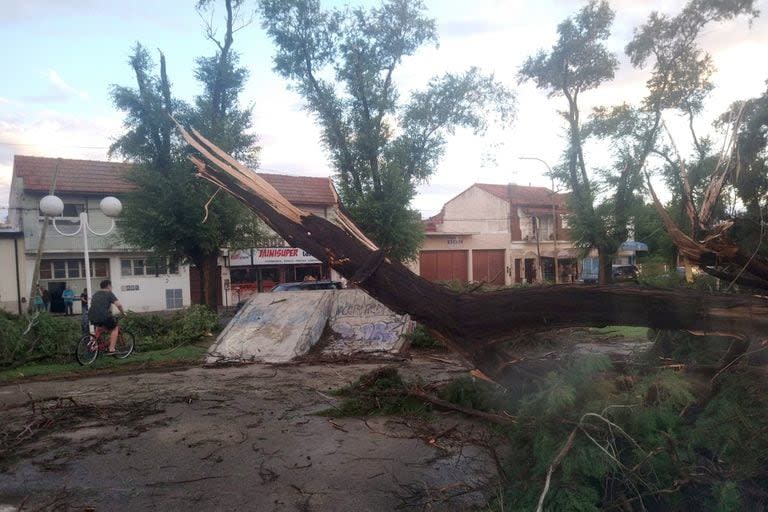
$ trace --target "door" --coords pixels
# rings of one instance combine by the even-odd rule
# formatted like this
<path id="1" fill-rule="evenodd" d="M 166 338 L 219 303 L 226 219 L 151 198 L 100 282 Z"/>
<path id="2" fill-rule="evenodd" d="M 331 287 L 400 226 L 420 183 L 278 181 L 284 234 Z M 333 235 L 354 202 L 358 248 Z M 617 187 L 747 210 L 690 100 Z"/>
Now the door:
<path id="1" fill-rule="evenodd" d="M 504 273 L 505 250 L 473 250 L 472 254 L 473 262 L 473 281 L 502 286 L 505 284 Z"/>
<path id="2" fill-rule="evenodd" d="M 66 282 L 56 282 L 52 281 L 48 283 L 48 290 L 50 294 L 50 313 L 65 313 L 66 311 L 65 304 L 62 295 L 66 287 Z"/>
<path id="3" fill-rule="evenodd" d="M 526 282 L 530 284 L 536 281 L 536 270 L 535 259 L 526 258 L 524 261 L 525 277 Z"/>
<path id="4" fill-rule="evenodd" d="M 421 251 L 420 256 L 420 275 L 425 278 L 432 281 L 458 281 L 464 283 L 468 282 L 468 251 L 464 250 L 455 250 L 453 251 Z"/>

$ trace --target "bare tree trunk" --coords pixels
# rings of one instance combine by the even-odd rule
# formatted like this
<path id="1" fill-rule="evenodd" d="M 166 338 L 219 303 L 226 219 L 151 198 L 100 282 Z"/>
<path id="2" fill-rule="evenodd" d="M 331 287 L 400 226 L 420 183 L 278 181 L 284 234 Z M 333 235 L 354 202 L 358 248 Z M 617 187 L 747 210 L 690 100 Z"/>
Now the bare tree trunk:
<path id="1" fill-rule="evenodd" d="M 217 311 L 219 302 L 217 281 L 218 277 L 218 254 L 208 254 L 203 259 L 201 277 L 201 282 L 203 287 L 202 292 L 203 302 L 214 311 Z"/>
<path id="2" fill-rule="evenodd" d="M 664 329 L 683 329 L 699 334 L 719 334 L 744 340 L 765 338 L 768 327 L 768 300 L 757 297 L 701 293 L 688 290 L 659 289 L 630 286 L 597 286 L 571 285 L 510 289 L 481 293 L 460 293 L 423 279 L 398 262 L 390 261 L 343 213 L 339 213 L 337 225 L 296 208 L 256 173 L 241 165 L 194 130 L 192 135 L 181 129 L 183 136 L 205 158 L 190 157 L 202 177 L 222 187 L 262 217 L 271 228 L 294 246 L 300 247 L 319 259 L 328 261 L 331 267 L 394 311 L 408 314 L 437 334 L 453 349 L 485 373 L 501 383 L 516 373 L 513 355 L 508 352 L 504 342 L 521 333 L 575 326 L 636 325 Z"/>
<path id="3" fill-rule="evenodd" d="M 604 248 L 599 247 L 598 250 L 599 272 L 598 281 L 601 285 L 613 283 L 612 262 L 612 255 Z"/>

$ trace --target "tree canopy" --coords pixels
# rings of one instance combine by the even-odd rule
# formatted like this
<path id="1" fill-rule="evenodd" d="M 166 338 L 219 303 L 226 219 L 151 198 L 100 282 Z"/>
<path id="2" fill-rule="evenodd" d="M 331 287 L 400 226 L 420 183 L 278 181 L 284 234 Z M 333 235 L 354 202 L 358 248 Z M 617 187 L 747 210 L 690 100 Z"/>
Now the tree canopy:
<path id="1" fill-rule="evenodd" d="M 558 26 L 558 40 L 549 52 L 541 51 L 526 61 L 520 69 L 521 80 L 530 80 L 550 95 L 566 97 L 568 109 L 565 113 L 569 143 L 557 176 L 572 191 L 573 233 L 581 245 L 597 248 L 601 258 L 601 283 L 610 281 L 610 263 L 621 243 L 626 239 L 633 215 L 642 204 L 644 170 L 651 154 L 668 152 L 669 147 L 660 141 L 664 111 L 675 110 L 689 116 L 693 136 L 699 152 L 704 151 L 706 141 L 698 139 L 693 128 L 693 118 L 702 111 L 704 99 L 712 88 L 711 79 L 713 69 L 710 56 L 697 45 L 698 36 L 707 24 L 743 15 L 756 15 L 752 0 L 690 0 L 675 17 L 655 12 L 636 31 L 624 50 L 633 66 L 641 68 L 651 64 L 646 96 L 641 103 L 596 108 L 586 120 L 582 119 L 579 102 L 581 94 L 613 79 L 619 61 L 605 47 L 614 15 L 606 0 L 593 0 Z M 590 137 L 610 142 L 614 161 L 606 168 L 588 167 L 584 153 L 584 144 Z"/>
<path id="2" fill-rule="evenodd" d="M 214 282 L 218 256 L 222 247 L 240 246 L 243 241 L 258 238 L 259 229 L 254 216 L 232 198 L 218 193 L 215 187 L 195 177 L 194 168 L 186 159 L 189 150 L 178 139 L 173 118 L 190 124 L 238 158 L 254 166 L 258 160 L 257 138 L 251 131 L 251 108 L 240 107 L 239 98 L 248 75 L 247 70 L 238 65 L 238 55 L 232 48 L 242 0 L 225 0 L 226 15 L 224 37 L 218 40 L 211 25 L 207 25 L 207 36 L 218 48 L 211 57 L 199 57 L 194 73 L 203 89 L 191 105 L 172 96 L 172 86 L 166 72 L 165 57 L 161 52 L 158 71 L 149 53 L 141 44 L 137 43 L 129 60 L 136 77 L 136 87 L 112 86 L 112 96 L 115 107 L 126 113 L 124 134 L 117 138 L 109 152 L 139 164 L 128 177 L 137 187 L 136 192 L 128 195 L 121 223 L 121 235 L 128 243 L 153 250 L 160 257 L 191 260 L 201 273 L 201 294 L 206 304 L 216 308 L 218 302 Z M 213 0 L 199 2 L 198 7 L 202 12 L 211 7 Z"/>
<path id="3" fill-rule="evenodd" d="M 492 117 L 506 123 L 513 115 L 513 94 L 492 77 L 474 67 L 462 73 L 448 73 L 430 80 L 424 88 L 413 92 L 402 101 L 395 80 L 395 73 L 402 60 L 424 46 L 438 42 L 434 20 L 426 17 L 424 4 L 418 0 L 386 0 L 379 8 L 323 9 L 318 0 L 263 0 L 260 4 L 264 27 L 276 45 L 275 70 L 289 81 L 305 100 L 307 109 L 314 114 L 322 130 L 323 141 L 335 170 L 343 205 L 363 230 L 394 259 L 405 259 L 415 256 L 423 235 L 419 214 L 408 208 L 417 184 L 427 180 L 435 171 L 448 137 L 459 127 L 471 129 L 477 135 L 485 132 Z"/>

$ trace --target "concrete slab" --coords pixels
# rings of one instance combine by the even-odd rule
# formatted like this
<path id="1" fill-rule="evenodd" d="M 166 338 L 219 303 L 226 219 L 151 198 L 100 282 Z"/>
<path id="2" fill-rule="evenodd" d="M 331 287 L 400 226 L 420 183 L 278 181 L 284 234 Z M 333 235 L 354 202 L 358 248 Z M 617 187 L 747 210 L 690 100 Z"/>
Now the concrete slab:
<path id="1" fill-rule="evenodd" d="M 357 289 L 335 291 L 329 323 L 330 329 L 325 331 L 327 336 L 322 341 L 323 353 L 333 355 L 346 355 L 381 352 L 388 353 L 398 353 L 406 343 L 406 335 L 412 331 L 412 323 L 408 315 L 400 315 L 396 314 L 361 290 Z"/>
<path id="2" fill-rule="evenodd" d="M 262 293 L 251 297 L 220 334 L 214 344 L 208 351 L 207 363 L 226 362 L 265 362 L 274 363 L 287 362 L 300 355 L 306 354 L 309 350 L 320 338 L 330 315 L 334 290 L 320 290 L 314 291 Z"/>
<path id="3" fill-rule="evenodd" d="M 305 354 L 320 341 L 323 353 L 336 356 L 366 353 L 398 353 L 406 343 L 406 334 L 411 332 L 412 324 L 408 315 L 397 315 L 361 290 L 321 290 L 312 291 L 260 293 L 251 297 L 220 334 L 208 353 L 207 362 L 259 362 L 278 363 L 287 362 Z"/>

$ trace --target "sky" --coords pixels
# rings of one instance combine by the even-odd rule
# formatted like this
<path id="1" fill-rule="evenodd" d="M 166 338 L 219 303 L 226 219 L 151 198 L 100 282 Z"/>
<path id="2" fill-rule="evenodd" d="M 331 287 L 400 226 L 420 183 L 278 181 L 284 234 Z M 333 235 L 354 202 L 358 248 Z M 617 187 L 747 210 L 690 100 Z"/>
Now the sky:
<path id="1" fill-rule="evenodd" d="M 161 49 L 166 56 L 174 95 L 190 101 L 201 89 L 192 74 L 196 57 L 214 54 L 214 46 L 205 39 L 203 23 L 194 8 L 195 0 L 0 0 L 0 46 L 6 49 L 0 56 L 0 68 L 5 71 L 0 90 L 0 221 L 6 214 L 14 154 L 106 160 L 108 146 L 122 131 L 123 114 L 113 107 L 109 94 L 112 84 L 134 86 L 135 80 L 126 61 L 137 40 L 151 50 Z M 509 127 L 494 126 L 482 137 L 460 130 L 450 138 L 436 173 L 421 187 L 412 205 L 426 216 L 436 213 L 446 201 L 476 182 L 550 186 L 544 163 L 518 158 L 536 156 L 554 167 L 565 145 L 563 121 L 557 110 L 565 108 L 562 98 L 550 98 L 529 83 L 518 84 L 517 72 L 525 58 L 555 43 L 557 24 L 585 4 L 570 0 L 424 0 L 429 14 L 436 19 L 440 46 L 424 48 L 405 60 L 394 76 L 403 97 L 424 86 L 432 76 L 479 66 L 516 92 L 517 116 Z M 253 107 L 253 123 L 261 148 L 261 171 L 320 176 L 333 174 L 316 123 L 285 80 L 272 71 L 273 45 L 257 21 L 235 34 L 235 46 L 250 77 L 240 101 Z M 711 121 L 734 101 L 762 94 L 768 75 L 768 0 L 758 0 L 757 6 L 765 15 L 750 22 L 744 18 L 706 27 L 700 45 L 714 57 L 716 90 L 707 98 L 706 111 L 697 122 L 698 132 L 712 130 Z M 639 101 L 643 97 L 648 70 L 632 69 L 622 51 L 635 29 L 655 10 L 676 14 L 684 1 L 611 0 L 616 17 L 608 47 L 619 55 L 621 65 L 614 80 L 583 96 L 583 112 L 595 106 Z M 683 152 L 690 146 L 684 121 L 669 113 L 664 116 Z M 361 0 L 323 2 L 329 6 L 378 4 Z M 594 148 L 594 163 L 608 158 L 605 148 Z"/>

